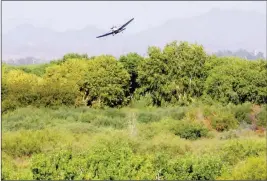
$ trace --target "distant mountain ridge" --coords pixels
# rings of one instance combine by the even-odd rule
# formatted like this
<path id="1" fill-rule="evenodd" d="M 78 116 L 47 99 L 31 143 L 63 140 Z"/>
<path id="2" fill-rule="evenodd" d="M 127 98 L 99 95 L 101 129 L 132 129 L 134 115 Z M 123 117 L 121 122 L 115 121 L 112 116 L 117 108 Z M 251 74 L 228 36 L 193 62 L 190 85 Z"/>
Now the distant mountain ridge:
<path id="1" fill-rule="evenodd" d="M 119 34 L 117 36 L 97 39 L 95 37 L 110 30 L 103 30 L 93 26 L 88 26 L 79 30 L 71 30 L 63 32 L 57 32 L 47 28 L 42 28 L 36 27 L 30 24 L 26 24 L 20 25 L 2 36 L 3 58 L 4 60 L 31 57 L 35 57 L 39 59 L 48 60 L 61 57 L 65 54 L 70 52 L 81 53 L 86 53 L 90 56 L 102 54 L 110 54 L 117 56 L 130 52 L 136 52 L 142 55 L 146 54 L 148 46 L 156 46 L 163 47 L 165 44 L 175 40 L 188 42 L 202 44 L 208 52 L 216 52 L 220 50 L 228 50 L 235 51 L 239 49 L 245 49 L 249 51 L 256 50 L 262 52 L 266 55 L 266 15 L 258 13 L 235 10 L 225 10 L 215 9 L 198 16 L 187 18 L 178 18 L 167 21 L 160 26 L 156 27 L 137 33 L 133 35 Z"/>

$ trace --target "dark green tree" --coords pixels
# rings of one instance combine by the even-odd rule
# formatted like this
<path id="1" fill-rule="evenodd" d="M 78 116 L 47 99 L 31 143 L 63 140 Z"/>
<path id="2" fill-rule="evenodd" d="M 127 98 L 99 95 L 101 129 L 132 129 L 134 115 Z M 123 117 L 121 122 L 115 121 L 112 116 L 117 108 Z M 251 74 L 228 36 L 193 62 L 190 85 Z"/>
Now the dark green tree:
<path id="1" fill-rule="evenodd" d="M 130 94 L 132 95 L 137 88 L 139 88 L 139 85 L 136 80 L 137 80 L 138 74 L 137 68 L 138 66 L 144 59 L 143 57 L 136 53 L 129 53 L 129 54 L 121 56 L 119 59 L 119 60 L 123 65 L 126 70 L 127 70 L 130 75 L 131 80 L 130 81 Z"/>

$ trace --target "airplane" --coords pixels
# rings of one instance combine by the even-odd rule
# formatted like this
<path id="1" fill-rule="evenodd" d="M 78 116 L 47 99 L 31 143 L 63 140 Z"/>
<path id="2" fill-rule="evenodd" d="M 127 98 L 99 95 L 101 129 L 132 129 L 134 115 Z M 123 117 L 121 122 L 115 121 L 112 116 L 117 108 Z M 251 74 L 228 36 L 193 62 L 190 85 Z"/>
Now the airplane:
<path id="1" fill-rule="evenodd" d="M 124 31 L 126 28 L 125 28 L 130 22 L 134 20 L 134 18 L 133 18 L 130 20 L 119 28 L 118 28 L 115 26 L 111 27 L 111 32 L 107 33 L 97 37 L 95 38 L 99 38 L 110 35 L 112 34 L 113 36 Z"/>

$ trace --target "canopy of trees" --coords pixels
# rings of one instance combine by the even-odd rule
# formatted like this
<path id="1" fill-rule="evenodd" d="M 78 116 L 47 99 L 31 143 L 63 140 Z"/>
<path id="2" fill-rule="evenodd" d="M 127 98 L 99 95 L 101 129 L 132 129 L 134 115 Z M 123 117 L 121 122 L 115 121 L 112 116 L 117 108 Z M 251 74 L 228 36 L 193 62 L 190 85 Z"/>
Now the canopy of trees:
<path id="1" fill-rule="evenodd" d="M 141 99 L 145 96 L 151 100 L 151 104 L 155 106 L 172 105 L 181 105 L 188 104 L 194 100 L 199 98 L 204 99 L 211 99 L 225 104 L 232 103 L 237 104 L 247 102 L 247 101 L 258 104 L 265 104 L 267 101 L 267 62 L 261 59 L 254 61 L 250 61 L 242 58 L 209 56 L 201 45 L 184 42 L 177 43 L 176 41 L 168 44 L 162 49 L 153 46 L 148 48 L 148 57 L 143 57 L 135 53 L 131 53 L 121 56 L 118 60 L 114 57 L 109 55 L 105 55 L 94 57 L 88 57 L 87 55 L 71 54 L 67 54 L 60 60 L 55 60 L 48 64 L 44 64 L 31 66 L 17 66 L 3 65 L 2 82 L 2 96 L 3 104 L 2 111 L 4 112 L 17 107 L 28 105 L 42 106 L 77 105 L 75 106 L 84 105 L 96 107 L 119 107 L 127 105 L 133 100 L 137 100 Z"/>
<path id="2" fill-rule="evenodd" d="M 184 42 L 171 42 L 161 49 L 154 46 L 148 48 L 148 57 L 143 57 L 133 52 L 122 56 L 117 59 L 110 55 L 103 55 L 92 57 L 73 53 L 67 54 L 61 59 L 52 61 L 46 64 L 23 66 L 2 65 L 2 155 L 2 180 L 125 180 L 129 179 L 142 180 L 266 180 L 266 133 L 265 129 L 267 121 L 267 62 L 261 59 L 253 61 L 235 57 L 223 57 L 211 56 L 206 53 L 201 45 Z"/>

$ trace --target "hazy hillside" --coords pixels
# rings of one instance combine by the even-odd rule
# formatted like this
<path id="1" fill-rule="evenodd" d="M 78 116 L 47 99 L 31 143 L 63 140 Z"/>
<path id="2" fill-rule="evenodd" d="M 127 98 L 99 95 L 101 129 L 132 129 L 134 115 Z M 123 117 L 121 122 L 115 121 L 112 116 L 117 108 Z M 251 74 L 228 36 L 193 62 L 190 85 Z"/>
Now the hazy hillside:
<path id="1" fill-rule="evenodd" d="M 233 56 L 242 58 L 250 60 L 264 59 L 266 58 L 263 54 L 262 52 L 249 52 L 243 49 L 242 49 L 235 51 L 231 51 L 227 50 L 215 52 L 217 53 L 214 54 L 220 57 L 227 56 Z"/>
<path id="2" fill-rule="evenodd" d="M 150 44 L 161 46 L 174 39 L 179 40 L 192 42 L 192 43 L 196 42 L 202 44 L 210 51 L 216 51 L 224 49 L 235 50 L 240 48 L 247 49 L 251 51 L 255 49 L 266 52 L 266 17 L 262 14 L 249 12 L 235 11 L 229 11 L 215 10 L 215 9 L 201 16 L 184 19 L 174 19 L 167 22 L 162 26 L 137 34 L 135 38 L 131 37 L 133 39 L 137 39 L 141 41 L 130 41 L 129 49 L 140 47 L 140 50 L 145 50 L 145 47 Z"/>
<path id="3" fill-rule="evenodd" d="M 166 43 L 173 40 L 179 40 L 199 43 L 204 45 L 208 52 L 214 52 L 220 50 L 236 50 L 241 48 L 250 51 L 258 50 L 266 53 L 266 15 L 254 12 L 230 11 L 215 9 L 207 13 L 200 16 L 188 18 L 170 20 L 160 26 L 152 28 L 134 35 L 128 36 L 121 34 L 114 37 L 109 37 L 101 39 L 95 39 L 97 35 L 104 33 L 109 30 L 102 30 L 92 26 L 88 26 L 83 29 L 63 32 L 58 32 L 45 28 L 39 28 L 29 24 L 21 25 L 6 34 L 3 34 L 3 59 L 26 57 L 35 57 L 43 59 L 50 59 L 58 57 L 70 52 L 86 53 L 90 56 L 104 53 L 108 54 L 112 54 L 116 56 L 130 52 L 137 52 L 141 54 L 145 54 L 148 46 L 151 45 L 162 46 Z"/>

